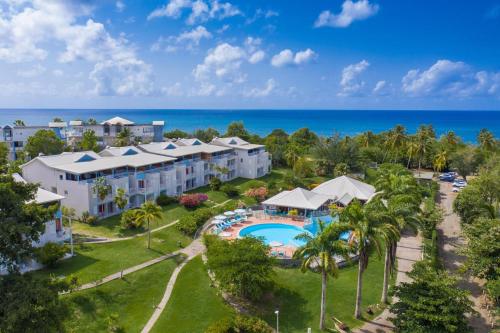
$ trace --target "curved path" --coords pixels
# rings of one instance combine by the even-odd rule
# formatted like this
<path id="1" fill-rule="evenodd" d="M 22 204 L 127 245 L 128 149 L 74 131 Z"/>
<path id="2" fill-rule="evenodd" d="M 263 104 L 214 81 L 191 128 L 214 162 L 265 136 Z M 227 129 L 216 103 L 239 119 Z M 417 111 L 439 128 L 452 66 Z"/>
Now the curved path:
<path id="1" fill-rule="evenodd" d="M 403 282 L 409 282 L 410 280 L 406 273 L 411 271 L 414 263 L 422 259 L 422 240 L 420 236 L 414 234 L 410 231 L 405 231 L 399 241 L 396 253 L 397 263 L 397 267 L 396 286 Z M 355 333 L 368 333 L 389 332 L 393 332 L 393 324 L 387 319 L 390 317 L 390 313 L 388 309 L 385 309 L 380 315 L 372 320 L 366 322 L 362 327 L 351 330 Z"/>
<path id="2" fill-rule="evenodd" d="M 163 296 L 159 304 L 155 309 L 152 315 L 140 333 L 146 333 L 150 332 L 156 322 L 159 318 L 164 309 L 168 302 L 172 293 L 176 280 L 180 272 L 187 263 L 198 255 L 204 252 L 205 248 L 200 238 L 196 238 L 187 248 L 183 249 L 183 253 L 187 255 L 187 259 L 183 263 L 176 267 L 170 278 L 168 282 Z"/>

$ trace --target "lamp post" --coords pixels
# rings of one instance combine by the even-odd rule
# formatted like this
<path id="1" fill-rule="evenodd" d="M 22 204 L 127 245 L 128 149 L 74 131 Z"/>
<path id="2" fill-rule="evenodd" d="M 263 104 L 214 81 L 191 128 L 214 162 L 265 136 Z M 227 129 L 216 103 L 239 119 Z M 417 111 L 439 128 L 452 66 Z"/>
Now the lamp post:
<path id="1" fill-rule="evenodd" d="M 279 310 L 277 310 L 275 311 L 276 317 L 276 333 L 279 333 Z"/>
<path id="2" fill-rule="evenodd" d="M 73 241 L 72 224 L 72 220 L 71 216 L 61 215 L 64 217 L 68 219 L 70 228 L 70 247 L 71 257 L 75 256 L 74 255 L 74 246 Z"/>

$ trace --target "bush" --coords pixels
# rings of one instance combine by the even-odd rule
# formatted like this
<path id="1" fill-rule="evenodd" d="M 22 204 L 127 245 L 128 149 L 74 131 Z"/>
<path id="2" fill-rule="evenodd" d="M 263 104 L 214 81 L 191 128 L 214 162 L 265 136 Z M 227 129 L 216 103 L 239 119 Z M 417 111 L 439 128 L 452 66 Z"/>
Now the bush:
<path id="1" fill-rule="evenodd" d="M 221 186 L 220 190 L 228 196 L 228 197 L 233 198 L 237 197 L 239 194 L 239 193 L 237 189 L 234 185 L 228 184 L 223 184 L 225 185 Z"/>
<path id="2" fill-rule="evenodd" d="M 49 242 L 42 247 L 35 249 L 35 256 L 38 262 L 49 267 L 55 267 L 57 262 L 64 257 L 68 250 L 66 246 L 51 242 Z"/>
<path id="3" fill-rule="evenodd" d="M 177 198 L 165 195 L 162 194 L 156 198 L 156 201 L 157 205 L 162 206 L 167 206 L 178 202 Z"/>
<path id="4" fill-rule="evenodd" d="M 121 227 L 124 229 L 133 229 L 138 228 L 142 226 L 142 220 L 137 219 L 138 210 L 136 209 L 132 209 L 134 210 L 129 210 L 122 213 L 120 221 Z"/>
<path id="5" fill-rule="evenodd" d="M 268 195 L 268 191 L 266 187 L 260 187 L 258 188 L 250 189 L 245 192 L 245 195 L 249 197 L 254 198 L 260 202 L 261 201 L 265 200 L 266 196 Z"/>
<path id="6" fill-rule="evenodd" d="M 218 177 L 214 177 L 210 179 L 209 185 L 211 190 L 214 191 L 219 191 L 221 187 L 222 183 L 222 182 Z"/>
<path id="7" fill-rule="evenodd" d="M 193 236 L 200 227 L 204 225 L 207 220 L 209 219 L 218 212 L 209 208 L 201 208 L 189 214 L 183 216 L 176 225 L 177 229 L 186 235 Z"/>
<path id="8" fill-rule="evenodd" d="M 208 200 L 208 196 L 206 194 L 202 193 L 196 193 L 192 194 L 186 194 L 181 196 L 179 200 L 179 203 L 187 208 L 193 208 L 197 207 L 203 203 L 204 202 Z"/>
<path id="9" fill-rule="evenodd" d="M 91 225 L 95 225 L 96 224 L 98 220 L 96 216 L 91 215 L 88 211 L 84 211 L 86 212 L 83 212 L 80 218 L 80 222 Z"/>
<path id="10" fill-rule="evenodd" d="M 243 315 L 238 315 L 232 318 L 225 318 L 214 323 L 208 327 L 205 333 L 231 333 L 235 332 L 256 333 L 272 333 L 273 329 L 264 321 L 256 317 L 247 316 Z"/>

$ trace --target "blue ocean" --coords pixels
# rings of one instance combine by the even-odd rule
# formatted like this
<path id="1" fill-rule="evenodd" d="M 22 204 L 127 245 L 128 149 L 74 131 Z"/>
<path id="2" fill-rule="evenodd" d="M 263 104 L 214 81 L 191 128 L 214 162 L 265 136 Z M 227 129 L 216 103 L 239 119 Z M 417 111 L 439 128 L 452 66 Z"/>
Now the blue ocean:
<path id="1" fill-rule="evenodd" d="M 288 132 L 292 132 L 302 127 L 307 127 L 321 135 L 330 135 L 337 132 L 343 135 L 354 135 L 367 130 L 378 132 L 386 130 L 398 124 L 404 125 L 410 133 L 414 132 L 420 124 L 432 124 L 439 135 L 452 129 L 467 142 L 475 142 L 478 132 L 483 128 L 487 128 L 494 133 L 496 137 L 500 137 L 500 111 L 420 111 L 346 110 L 194 110 L 184 109 L 180 110 L 172 109 L 165 110 L 157 109 L 5 109 L 0 109 L 0 127 L 11 123 L 17 119 L 22 119 L 28 125 L 42 125 L 56 117 L 66 120 L 95 118 L 100 121 L 116 116 L 120 116 L 139 123 L 147 123 L 153 120 L 165 120 L 165 131 L 178 128 L 187 131 L 203 128 L 212 127 L 223 132 L 229 123 L 233 121 L 243 121 L 245 126 L 249 131 L 264 136 L 276 128 L 281 128 Z"/>

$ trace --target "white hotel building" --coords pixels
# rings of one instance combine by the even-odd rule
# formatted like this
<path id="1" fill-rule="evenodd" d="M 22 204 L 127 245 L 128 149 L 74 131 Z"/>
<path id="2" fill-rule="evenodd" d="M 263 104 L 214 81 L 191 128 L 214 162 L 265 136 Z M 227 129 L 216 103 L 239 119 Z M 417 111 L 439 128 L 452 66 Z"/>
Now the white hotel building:
<path id="1" fill-rule="evenodd" d="M 271 168 L 270 156 L 261 145 L 252 145 L 238 138 L 224 138 L 215 140 L 210 144 L 204 143 L 197 139 L 182 139 L 167 142 L 144 144 L 137 146 L 107 148 L 98 154 L 90 151 L 36 157 L 22 166 L 23 177 L 29 182 L 40 183 L 42 188 L 63 196 L 62 204 L 75 209 L 78 216 L 87 211 L 94 216 L 104 217 L 120 213 L 113 200 L 119 187 L 124 189 L 129 201 L 129 208 L 139 206 L 146 200 L 153 200 L 161 194 L 173 196 L 179 195 L 186 191 L 208 184 L 210 179 L 216 176 L 225 181 L 238 177 L 256 178 L 267 174 Z M 95 190 L 95 180 L 103 177 L 110 190 L 108 195 L 101 201 Z M 223 168 L 227 173 L 220 173 Z M 230 141 L 229 145 L 223 144 Z"/>

